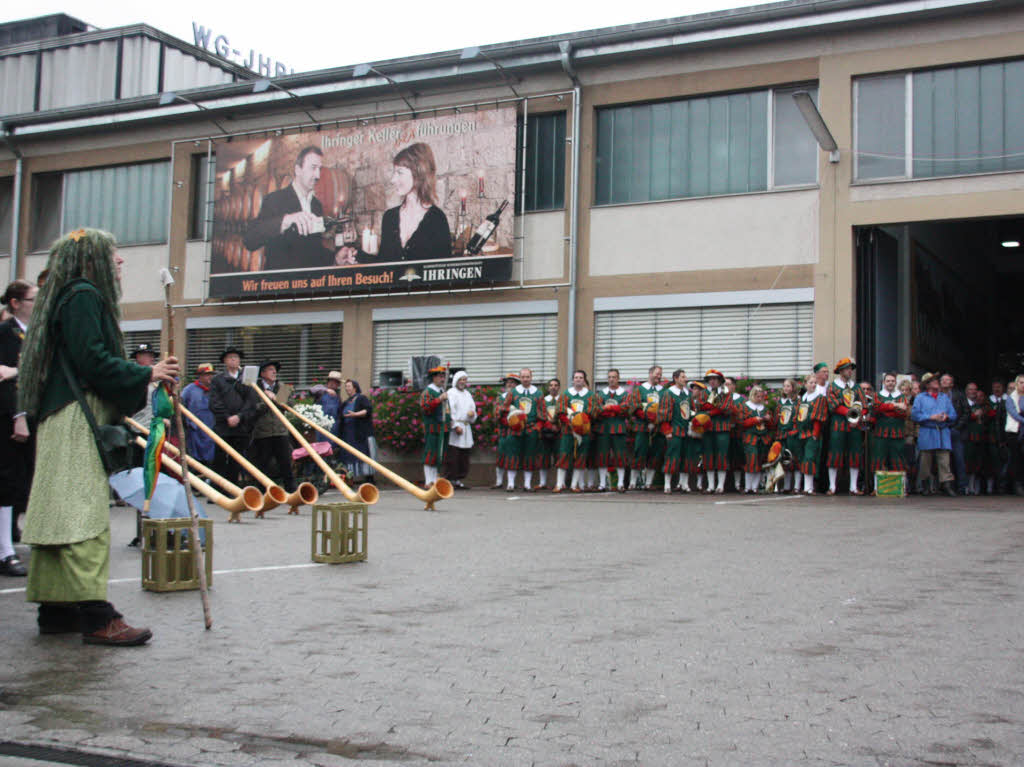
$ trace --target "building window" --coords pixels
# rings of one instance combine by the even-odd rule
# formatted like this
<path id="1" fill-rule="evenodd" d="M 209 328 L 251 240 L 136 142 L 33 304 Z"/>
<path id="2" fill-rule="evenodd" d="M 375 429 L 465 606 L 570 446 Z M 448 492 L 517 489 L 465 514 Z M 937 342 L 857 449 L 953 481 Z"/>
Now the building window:
<path id="1" fill-rule="evenodd" d="M 715 368 L 737 378 L 755 378 L 762 381 L 777 382 L 791 376 L 802 376 L 812 367 L 813 321 L 813 303 L 793 303 L 618 311 L 595 312 L 595 380 L 604 380 L 605 371 L 614 367 L 619 369 L 624 380 L 645 380 L 651 364 L 663 364 L 667 373 L 677 366 L 687 370 L 691 379 L 700 379 L 706 369 Z"/>
<path id="2" fill-rule="evenodd" d="M 509 371 L 527 367 L 533 369 L 535 381 L 555 375 L 557 364 L 557 314 L 480 317 L 418 320 L 380 321 L 374 323 L 374 384 L 379 384 L 382 371 L 402 371 L 405 380 L 411 377 L 410 357 L 436 355 L 446 364 L 467 369 L 472 384 L 494 384 Z"/>
<path id="3" fill-rule="evenodd" d="M 523 192 L 523 141 L 526 147 L 525 199 L 523 203 L 527 212 L 562 209 L 565 203 L 565 165 L 566 113 L 561 112 L 549 114 L 528 115 L 525 125 L 521 118 L 517 125 L 516 173 L 515 177 L 517 200 Z"/>
<path id="4" fill-rule="evenodd" d="M 111 232 L 122 246 L 166 242 L 168 237 L 170 181 L 170 163 L 166 161 L 154 162 L 68 172 L 64 173 L 63 216 L 63 231 L 83 227 L 93 227 Z"/>
<path id="5" fill-rule="evenodd" d="M 342 322 L 327 323 L 195 328 L 187 330 L 186 362 L 186 377 L 191 380 L 198 364 L 208 362 L 220 370 L 219 358 L 226 347 L 234 346 L 244 353 L 243 365 L 258 365 L 265 360 L 281 362 L 280 381 L 298 386 L 325 383 L 329 370 L 342 368 Z"/>
<path id="6" fill-rule="evenodd" d="M 855 178 L 860 180 L 894 178 L 928 178 L 979 173 L 1024 170 L 1024 102 L 1020 95 L 1024 90 L 1024 60 L 1017 60 L 861 78 L 855 82 Z"/>
<path id="7" fill-rule="evenodd" d="M 11 240 L 13 229 L 13 177 L 0 178 L 0 255 L 11 255 Z"/>
<path id="8" fill-rule="evenodd" d="M 55 240 L 59 238 L 63 229 L 62 209 L 63 191 L 63 174 L 57 173 L 33 175 L 31 209 L 31 230 L 30 247 L 32 251 L 48 251 Z"/>
<path id="9" fill-rule="evenodd" d="M 130 356 L 133 350 L 142 344 L 149 344 L 154 349 L 159 350 L 161 336 L 161 332 L 158 328 L 153 330 L 124 331 L 123 335 L 126 357 Z M 163 355 L 157 355 L 158 359 Z"/>
<path id="10" fill-rule="evenodd" d="M 765 191 L 776 187 L 815 184 L 817 175 L 817 154 L 813 136 L 804 124 L 792 100 L 794 89 L 757 91 L 601 109 L 597 111 L 596 204 L 610 204 Z M 813 97 L 818 96 L 816 87 L 804 87 Z"/>
<path id="11" fill-rule="evenodd" d="M 213 215 L 212 202 L 214 198 L 213 182 L 216 159 L 216 153 L 209 156 L 205 154 L 192 156 L 192 173 L 193 187 L 191 191 L 191 200 L 189 230 L 189 239 L 196 240 L 209 240 L 212 236 Z"/>

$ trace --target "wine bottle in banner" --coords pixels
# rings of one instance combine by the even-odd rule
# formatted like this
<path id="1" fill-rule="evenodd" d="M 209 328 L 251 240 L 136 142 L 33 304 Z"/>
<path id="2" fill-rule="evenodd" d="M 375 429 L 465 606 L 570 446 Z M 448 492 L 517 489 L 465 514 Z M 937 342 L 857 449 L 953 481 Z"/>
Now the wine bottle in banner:
<path id="1" fill-rule="evenodd" d="M 501 202 L 496 211 L 488 215 L 477 228 L 466 246 L 466 253 L 473 255 L 479 254 L 485 244 L 494 232 L 499 223 L 500 216 L 509 203 L 507 199 Z"/>

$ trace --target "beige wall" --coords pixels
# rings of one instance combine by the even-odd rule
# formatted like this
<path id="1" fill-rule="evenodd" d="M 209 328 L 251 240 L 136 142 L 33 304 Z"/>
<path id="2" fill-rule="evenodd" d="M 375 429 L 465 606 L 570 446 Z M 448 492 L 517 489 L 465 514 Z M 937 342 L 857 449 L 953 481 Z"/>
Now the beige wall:
<path id="1" fill-rule="evenodd" d="M 595 208 L 590 215 L 590 274 L 594 276 L 746 268 L 771 265 L 816 263 L 818 255 L 818 191 L 814 189 L 797 192 L 743 195 Z"/>

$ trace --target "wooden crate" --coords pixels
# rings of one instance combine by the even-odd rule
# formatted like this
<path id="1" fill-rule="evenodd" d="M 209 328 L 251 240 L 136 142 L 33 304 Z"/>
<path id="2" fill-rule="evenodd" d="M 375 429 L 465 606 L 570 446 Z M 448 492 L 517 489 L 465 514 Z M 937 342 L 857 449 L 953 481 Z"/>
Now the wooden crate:
<path id="1" fill-rule="evenodd" d="M 312 509 L 312 546 L 311 557 L 314 562 L 335 564 L 365 561 L 367 557 L 367 534 L 368 508 L 366 504 L 342 502 L 344 503 L 313 504 Z"/>
<path id="2" fill-rule="evenodd" d="M 901 471 L 877 471 L 875 474 L 875 487 L 877 496 L 896 497 L 906 497 L 906 473 Z"/>
<path id="3" fill-rule="evenodd" d="M 142 530 L 142 587 L 146 590 L 161 592 L 199 589 L 199 580 L 194 563 L 194 556 L 192 548 L 191 521 L 187 518 L 168 519 L 144 519 Z M 204 556 L 207 584 L 212 586 L 213 522 L 209 519 L 200 519 L 199 524 Z"/>

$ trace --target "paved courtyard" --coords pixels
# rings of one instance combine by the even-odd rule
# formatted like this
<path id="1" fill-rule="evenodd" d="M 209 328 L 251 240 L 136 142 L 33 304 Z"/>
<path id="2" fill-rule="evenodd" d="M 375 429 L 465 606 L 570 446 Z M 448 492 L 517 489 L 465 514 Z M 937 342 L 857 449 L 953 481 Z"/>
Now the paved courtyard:
<path id="1" fill-rule="evenodd" d="M 371 512 L 368 562 L 333 566 L 310 563 L 310 512 L 223 525 L 226 514 L 207 506 L 216 524 L 211 632 L 204 631 L 198 593 L 155 594 L 140 590 L 140 553 L 124 546 L 135 530 L 131 510 L 114 509 L 110 598 L 134 625 L 149 625 L 156 635 L 147 647 L 118 650 L 84 646 L 77 636 L 40 637 L 19 579 L 0 580 L 0 742 L 17 743 L 179 765 L 551 765 L 1024 765 L 1024 508 L 1018 499 L 818 499 L 660 495 L 510 495 L 485 491 L 462 492 L 431 514 L 402 492 L 388 489 Z M 0 755 L 0 765 L 39 764 Z"/>

